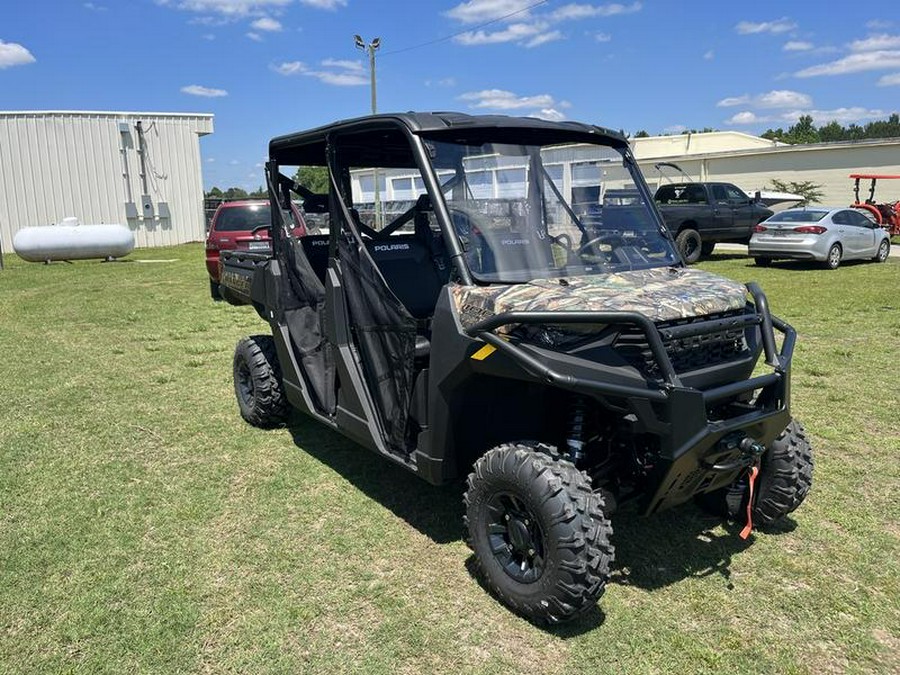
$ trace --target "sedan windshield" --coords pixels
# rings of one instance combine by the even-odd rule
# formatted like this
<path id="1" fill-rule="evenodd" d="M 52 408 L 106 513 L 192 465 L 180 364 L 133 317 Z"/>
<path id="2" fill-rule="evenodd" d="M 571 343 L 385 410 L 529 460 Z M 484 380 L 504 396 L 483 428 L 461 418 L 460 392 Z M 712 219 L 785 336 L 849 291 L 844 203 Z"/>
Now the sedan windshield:
<path id="1" fill-rule="evenodd" d="M 524 282 L 540 278 L 578 276 L 668 266 L 681 263 L 667 232 L 661 228 L 635 183 L 641 178 L 618 150 L 607 146 L 585 144 L 517 145 L 488 142 L 476 145 L 430 140 L 425 143 L 441 183 L 453 224 L 464 248 L 469 269 L 478 280 L 488 282 Z"/>

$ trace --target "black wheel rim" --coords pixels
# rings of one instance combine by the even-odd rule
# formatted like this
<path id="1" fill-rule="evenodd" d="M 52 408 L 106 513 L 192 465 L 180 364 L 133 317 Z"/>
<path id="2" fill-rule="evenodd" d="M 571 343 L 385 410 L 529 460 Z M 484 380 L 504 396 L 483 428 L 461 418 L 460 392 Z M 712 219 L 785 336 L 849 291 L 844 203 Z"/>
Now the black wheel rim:
<path id="1" fill-rule="evenodd" d="M 238 390 L 242 399 L 245 403 L 249 403 L 253 399 L 254 387 L 253 382 L 249 366 L 246 361 L 242 359 L 239 363 L 237 370 L 237 380 Z"/>
<path id="2" fill-rule="evenodd" d="M 690 259 L 695 255 L 700 247 L 700 244 L 696 238 L 691 236 L 685 238 L 682 249 L 683 254 L 685 258 Z"/>
<path id="3" fill-rule="evenodd" d="M 531 583 L 537 581 L 542 576 L 545 566 L 545 551 L 543 534 L 537 520 L 521 499 L 509 493 L 501 493 L 493 496 L 488 503 L 487 535 L 489 546 L 497 562 L 510 577 L 521 583 Z"/>

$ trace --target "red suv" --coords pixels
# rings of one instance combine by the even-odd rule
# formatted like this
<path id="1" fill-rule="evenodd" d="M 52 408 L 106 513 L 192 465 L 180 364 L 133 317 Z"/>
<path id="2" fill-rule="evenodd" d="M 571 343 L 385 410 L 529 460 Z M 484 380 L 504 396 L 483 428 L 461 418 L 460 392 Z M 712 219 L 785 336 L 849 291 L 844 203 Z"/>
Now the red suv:
<path id="1" fill-rule="evenodd" d="M 270 203 L 264 199 L 221 202 L 213 217 L 206 240 L 206 265 L 210 280 L 210 293 L 213 299 L 221 299 L 219 284 L 219 250 L 256 250 L 267 252 L 271 250 L 270 228 L 271 224 Z M 293 231 L 296 236 L 305 236 L 306 228 L 304 220 L 298 208 L 292 203 Z"/>

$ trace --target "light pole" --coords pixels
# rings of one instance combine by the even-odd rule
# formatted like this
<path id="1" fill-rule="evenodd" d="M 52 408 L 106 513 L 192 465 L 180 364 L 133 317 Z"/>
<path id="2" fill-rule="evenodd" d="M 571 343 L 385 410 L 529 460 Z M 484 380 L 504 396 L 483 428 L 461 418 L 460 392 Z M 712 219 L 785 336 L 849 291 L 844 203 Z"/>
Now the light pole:
<path id="1" fill-rule="evenodd" d="M 376 78 L 375 51 L 380 47 L 380 38 L 377 37 L 367 44 L 360 35 L 354 35 L 355 46 L 359 49 L 367 52 L 369 57 L 371 92 L 371 111 L 373 115 L 377 113 Z M 377 167 L 373 167 L 375 219 L 375 229 L 381 229 L 382 222 Z"/>

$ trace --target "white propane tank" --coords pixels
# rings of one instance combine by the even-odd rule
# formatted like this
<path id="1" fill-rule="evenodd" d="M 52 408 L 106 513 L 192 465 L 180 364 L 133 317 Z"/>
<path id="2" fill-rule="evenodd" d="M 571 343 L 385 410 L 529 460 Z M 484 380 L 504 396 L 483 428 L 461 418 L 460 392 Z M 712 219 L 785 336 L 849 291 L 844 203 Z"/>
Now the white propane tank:
<path id="1" fill-rule="evenodd" d="M 56 260 L 69 260 L 99 258 L 107 259 L 118 258 L 128 255 L 135 247 L 134 235 L 129 228 L 120 224 L 80 225 L 77 218 L 67 217 L 58 225 L 27 227 L 18 231 L 13 238 L 13 250 L 24 260 L 32 262 L 44 262 Z"/>

